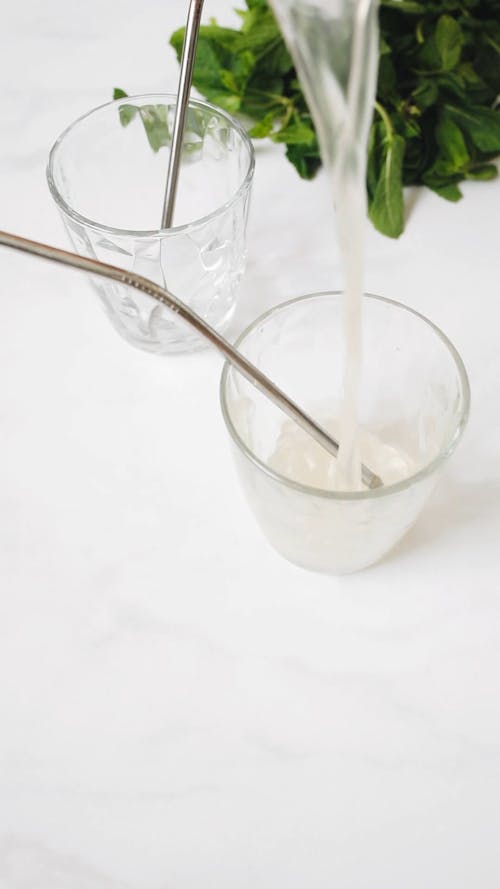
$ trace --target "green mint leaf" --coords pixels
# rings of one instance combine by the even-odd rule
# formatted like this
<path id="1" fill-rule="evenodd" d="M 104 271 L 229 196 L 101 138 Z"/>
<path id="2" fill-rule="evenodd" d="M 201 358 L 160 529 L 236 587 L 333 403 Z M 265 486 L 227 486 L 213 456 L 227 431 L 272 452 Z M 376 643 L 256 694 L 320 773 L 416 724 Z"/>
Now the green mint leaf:
<path id="1" fill-rule="evenodd" d="M 381 99 L 385 101 L 397 95 L 397 75 L 395 65 L 391 56 L 387 54 L 380 57 L 378 80 L 378 94 Z"/>
<path id="2" fill-rule="evenodd" d="M 219 74 L 221 83 L 232 95 L 240 98 L 244 95 L 249 77 L 253 70 L 255 63 L 255 58 L 251 52 L 247 51 L 243 51 L 236 56 L 232 69 L 227 69 L 221 68 Z"/>
<path id="3" fill-rule="evenodd" d="M 305 119 L 295 112 L 289 122 L 277 132 L 272 135 L 273 141 L 279 143 L 285 143 L 289 145 L 303 145 L 309 148 L 316 143 L 316 135 L 311 121 Z"/>
<path id="4" fill-rule="evenodd" d="M 500 153 L 500 113 L 489 108 L 477 107 L 461 107 L 447 105 L 446 109 L 449 115 L 470 138 L 476 147 L 484 153 L 495 155 Z"/>
<path id="5" fill-rule="evenodd" d="M 256 7 L 243 14 L 242 35 L 243 33 L 242 45 L 246 48 L 248 48 L 255 52 L 266 49 L 269 43 L 281 38 L 278 26 L 274 17 L 269 7 L 263 12 L 261 8 Z"/>
<path id="6" fill-rule="evenodd" d="M 433 34 L 422 40 L 422 44 L 419 51 L 417 64 L 419 69 L 423 75 L 429 74 L 433 74 L 441 69 L 441 58 L 436 43 L 434 34 Z"/>
<path id="7" fill-rule="evenodd" d="M 487 181 L 494 179 L 498 177 L 498 167 L 494 164 L 483 164 L 485 165 L 480 165 L 468 171 L 465 177 L 470 180 Z"/>
<path id="8" fill-rule="evenodd" d="M 411 0 L 384 0 L 383 5 L 388 8 L 393 9 L 403 14 L 416 15 L 425 14 L 426 10 L 425 4 L 417 2 L 411 2 Z"/>
<path id="9" fill-rule="evenodd" d="M 439 93 L 438 87 L 435 80 L 423 78 L 412 93 L 412 100 L 421 112 L 426 110 L 437 102 Z"/>
<path id="10" fill-rule="evenodd" d="M 266 115 L 248 131 L 248 135 L 252 138 L 260 139 L 269 136 L 272 132 L 274 127 L 275 117 L 274 111 L 271 111 Z"/>
<path id="11" fill-rule="evenodd" d="M 385 55 L 392 53 L 391 47 L 387 41 L 381 35 L 379 43 L 379 52 L 381 59 Z"/>
<path id="12" fill-rule="evenodd" d="M 231 115 L 235 115 L 242 110 L 242 103 L 240 97 L 239 97 L 228 92 L 223 92 L 211 91 L 209 96 L 207 96 L 214 105 L 218 106 L 226 111 Z"/>
<path id="13" fill-rule="evenodd" d="M 453 120 L 446 116 L 442 115 L 436 127 L 436 139 L 441 151 L 442 156 L 451 162 L 453 170 L 462 170 L 470 162 L 470 156 L 461 130 Z"/>
<path id="14" fill-rule="evenodd" d="M 248 51 L 242 54 L 238 51 L 242 36 L 238 31 L 213 25 L 200 27 L 193 77 L 193 83 L 206 98 L 233 114 L 239 111 L 247 81 L 254 64 L 254 59 Z M 171 37 L 169 41 L 181 59 L 185 28 L 177 30 Z"/>
<path id="15" fill-rule="evenodd" d="M 165 106 L 161 105 L 146 105 L 139 108 L 140 117 L 143 123 L 150 146 L 156 153 L 162 147 L 170 143 L 170 136 L 167 118 L 167 110 Z"/>
<path id="16" fill-rule="evenodd" d="M 428 187 L 441 197 L 451 202 L 457 202 L 463 197 L 462 193 L 456 184 L 440 185 L 433 185 L 429 183 Z"/>
<path id="17" fill-rule="evenodd" d="M 119 109 L 119 116 L 122 126 L 126 126 L 133 120 L 136 115 L 138 110 L 135 106 L 128 104 L 122 104 Z M 113 92 L 113 99 L 116 100 L 123 98 L 128 97 L 128 94 L 120 88 L 115 88 Z"/>
<path id="18" fill-rule="evenodd" d="M 312 179 L 315 175 L 321 164 L 318 147 L 317 145 L 313 146 L 297 144 L 288 144 L 286 151 L 286 155 L 288 159 L 295 167 L 300 177 L 304 179 Z"/>
<path id="19" fill-rule="evenodd" d="M 442 71 L 450 71 L 455 68 L 460 60 L 463 42 L 463 35 L 460 26 L 456 20 L 449 15 L 442 15 L 439 19 L 436 28 L 434 37 L 441 64 Z"/>
<path id="20" fill-rule="evenodd" d="M 119 116 L 122 126 L 126 126 L 134 119 L 138 112 L 137 107 L 129 104 L 122 104 L 119 109 Z"/>
<path id="21" fill-rule="evenodd" d="M 383 158 L 384 145 L 386 137 L 386 130 L 382 121 L 374 120 L 371 126 L 369 135 L 368 148 L 367 183 L 367 189 L 370 202 L 373 198 L 380 175 Z"/>
<path id="22" fill-rule="evenodd" d="M 405 140 L 396 133 L 386 139 L 384 147 L 384 153 L 380 173 L 369 208 L 369 216 L 376 228 L 381 232 L 395 238 L 402 233 L 404 225 L 404 207 L 402 181 L 402 169 L 405 146 Z"/>
<path id="23" fill-rule="evenodd" d="M 472 85 L 484 87 L 484 83 L 478 73 L 473 66 L 471 62 L 464 62 L 459 67 L 457 72 L 460 76 L 464 85 Z"/>
<path id="24" fill-rule="evenodd" d="M 163 146 L 169 144 L 170 140 L 170 135 L 167 120 L 167 116 L 166 107 L 161 105 L 152 105 L 138 106 L 126 103 L 119 106 L 119 116 L 120 122 L 124 127 L 128 126 L 135 117 L 139 115 L 143 123 L 147 138 L 152 149 L 156 152 Z M 119 88 L 115 88 L 113 95 L 114 100 L 128 97 L 128 94 Z"/>

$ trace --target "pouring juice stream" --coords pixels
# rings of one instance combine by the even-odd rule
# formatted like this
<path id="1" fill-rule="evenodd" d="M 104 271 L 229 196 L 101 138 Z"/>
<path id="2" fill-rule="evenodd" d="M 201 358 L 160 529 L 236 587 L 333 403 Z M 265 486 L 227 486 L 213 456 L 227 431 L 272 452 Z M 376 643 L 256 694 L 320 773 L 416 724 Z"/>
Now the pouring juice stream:
<path id="1" fill-rule="evenodd" d="M 317 131 L 322 157 L 330 183 L 335 206 L 345 292 L 343 314 L 345 350 L 344 386 L 339 426 L 340 449 L 337 461 L 330 464 L 331 486 L 341 490 L 361 490 L 361 459 L 359 449 L 358 410 L 362 361 L 362 314 L 364 235 L 367 207 L 365 186 L 368 136 L 375 98 L 378 52 L 377 0 L 270 0 L 291 52 Z"/>

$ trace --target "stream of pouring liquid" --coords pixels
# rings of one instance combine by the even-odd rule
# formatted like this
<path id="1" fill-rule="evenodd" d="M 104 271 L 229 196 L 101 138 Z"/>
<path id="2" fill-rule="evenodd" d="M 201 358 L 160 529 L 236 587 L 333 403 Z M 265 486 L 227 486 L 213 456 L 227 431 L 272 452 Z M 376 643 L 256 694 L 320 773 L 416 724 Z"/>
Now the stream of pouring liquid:
<path id="1" fill-rule="evenodd" d="M 332 463 L 335 489 L 358 490 L 362 488 L 358 428 L 358 408 L 361 379 L 362 355 L 362 301 L 364 277 L 364 235 L 367 211 L 366 186 L 367 143 L 375 96 L 378 56 L 378 0 L 270 0 L 295 64 L 317 131 L 323 163 L 331 183 L 332 201 L 335 205 L 338 235 L 344 279 L 343 321 L 345 349 L 344 385 L 339 429 L 340 447 L 336 463 Z"/>

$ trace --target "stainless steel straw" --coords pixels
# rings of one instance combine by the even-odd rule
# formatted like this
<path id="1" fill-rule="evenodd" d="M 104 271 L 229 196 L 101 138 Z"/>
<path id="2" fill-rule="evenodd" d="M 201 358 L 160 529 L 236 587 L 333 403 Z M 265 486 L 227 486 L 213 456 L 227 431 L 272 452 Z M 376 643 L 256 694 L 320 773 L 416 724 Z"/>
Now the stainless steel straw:
<path id="1" fill-rule="evenodd" d="M 147 294 L 165 306 L 187 323 L 221 352 L 229 363 L 239 371 L 243 376 L 331 454 L 337 456 L 339 448 L 338 443 L 265 375 L 202 319 L 168 291 L 147 278 L 106 263 L 12 234 L 0 231 L 0 244 L 84 271 L 114 280 Z M 363 464 L 362 469 L 362 481 L 368 488 L 373 489 L 382 486 L 382 480 Z"/>
<path id="2" fill-rule="evenodd" d="M 196 50 L 203 4 L 203 0 L 190 0 L 188 16 L 182 52 L 178 91 L 173 129 L 165 195 L 162 215 L 161 228 L 166 230 L 172 226 L 180 167 L 187 110 L 190 94 Z"/>

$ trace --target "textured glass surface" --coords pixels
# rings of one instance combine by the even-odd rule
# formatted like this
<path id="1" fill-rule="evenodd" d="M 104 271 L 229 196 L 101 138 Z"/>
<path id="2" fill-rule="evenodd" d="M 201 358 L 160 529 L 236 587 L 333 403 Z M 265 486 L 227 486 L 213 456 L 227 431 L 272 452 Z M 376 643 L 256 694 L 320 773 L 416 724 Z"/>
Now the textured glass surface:
<path id="1" fill-rule="evenodd" d="M 388 552 L 415 522 L 436 483 L 445 460 L 455 448 L 466 422 L 469 404 L 468 380 L 461 359 L 441 332 L 421 316 L 399 304 L 376 297 L 365 297 L 363 308 L 364 334 L 364 365 L 360 417 L 361 427 L 380 441 L 409 456 L 413 468 L 409 476 L 384 488 L 350 494 L 304 485 L 291 469 L 286 477 L 272 468 L 274 451 L 286 421 L 281 411 L 241 376 L 226 365 L 221 384 L 222 409 L 233 441 L 240 478 L 249 502 L 263 530 L 273 546 L 289 560 L 309 569 L 342 574 L 368 566 Z M 240 338 L 239 349 L 317 420 L 323 424 L 339 415 L 342 391 L 343 343 L 341 319 L 342 301 L 340 294 L 316 294 L 279 306 L 255 322 Z"/>
<path id="2" fill-rule="evenodd" d="M 253 170 L 252 144 L 237 122 L 207 103 L 191 101 L 188 115 L 173 229 L 159 231 L 175 105 L 172 96 L 129 97 L 94 110 L 67 129 L 52 149 L 48 172 L 49 184 L 76 251 L 140 274 L 167 288 L 222 333 L 234 314 L 240 280 L 245 268 L 245 232 Z M 91 279 L 116 330 L 132 344 L 160 354 L 203 346 L 204 342 L 156 301 L 121 284 Z M 157 134 L 161 147 L 156 151 L 151 147 L 142 121 L 151 119 L 151 114 L 158 123 Z M 120 112 L 132 118 L 123 126 Z"/>

